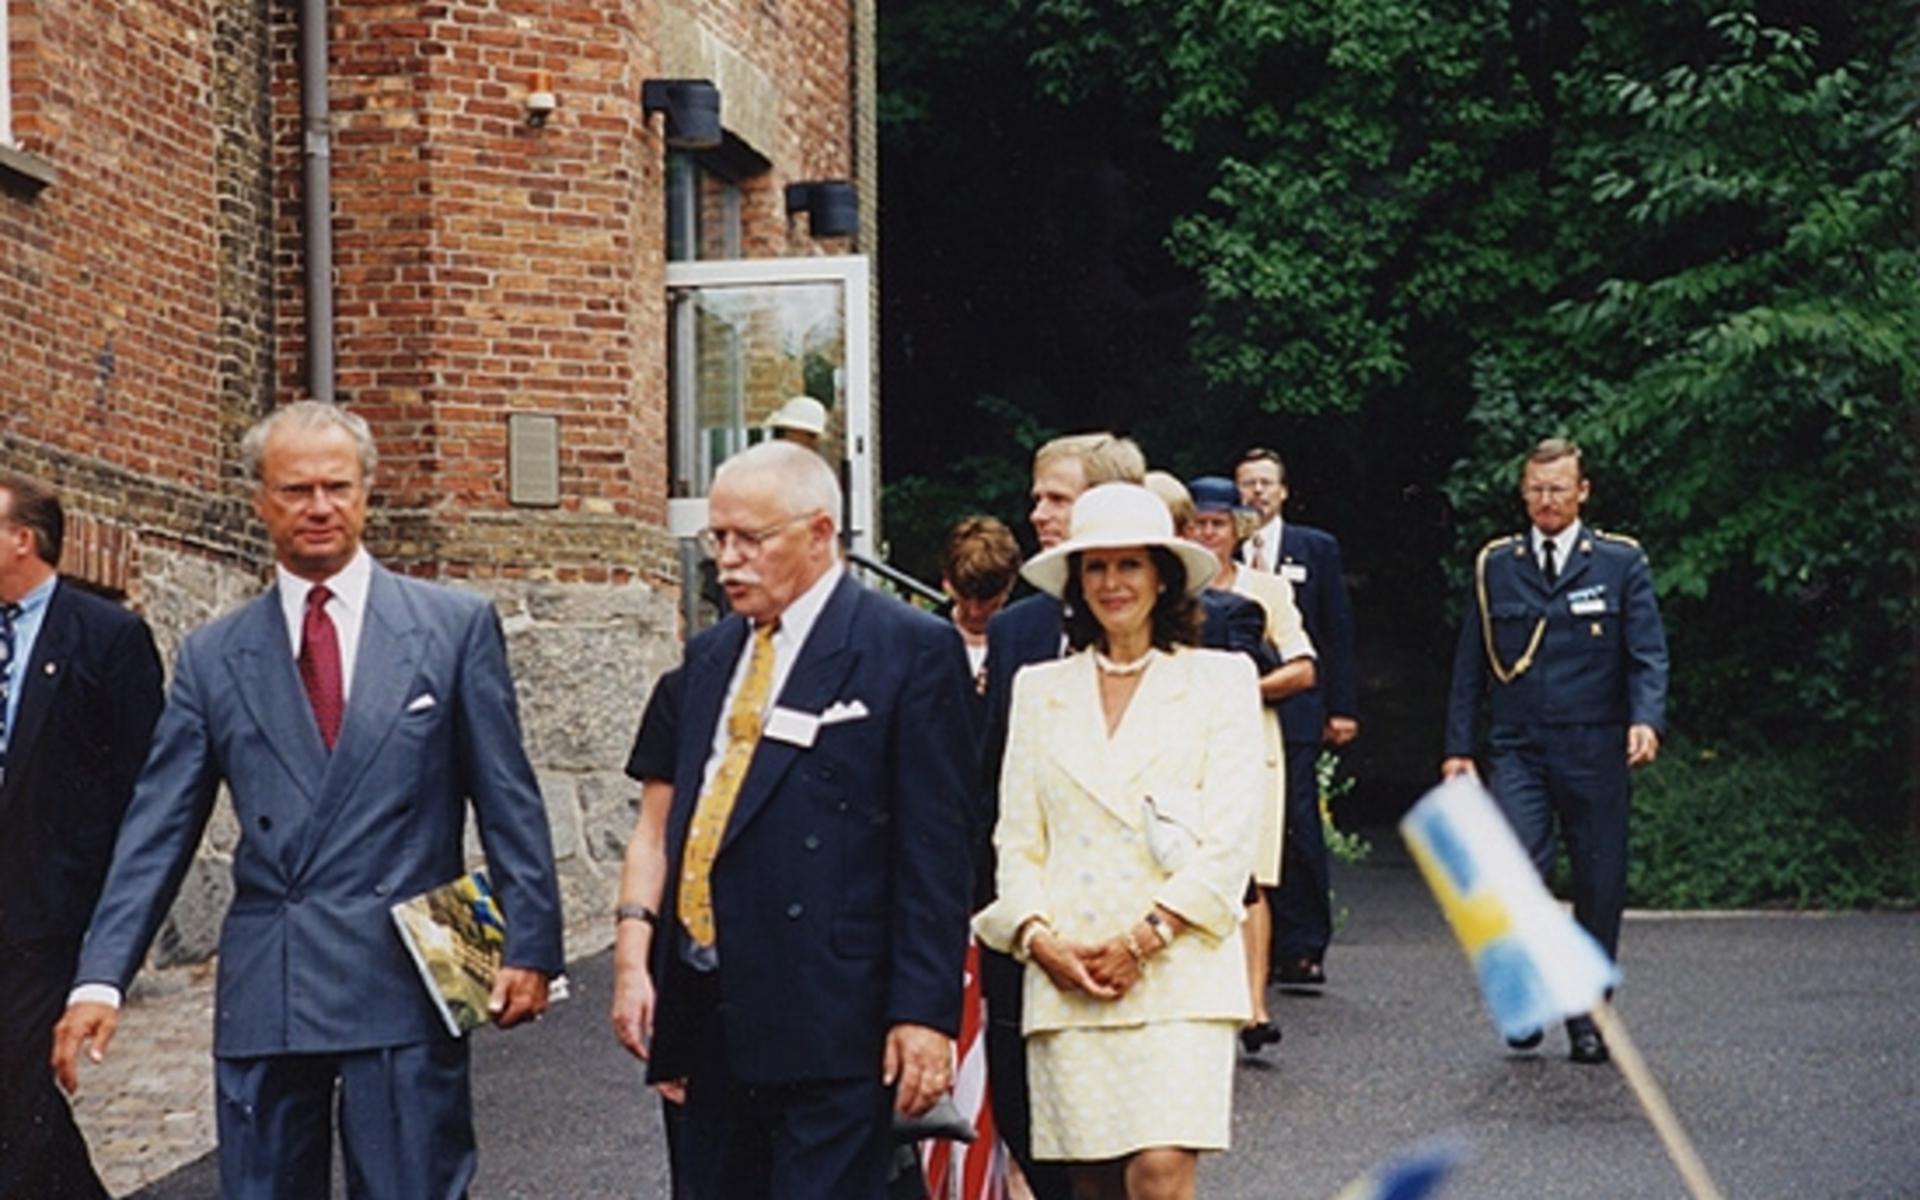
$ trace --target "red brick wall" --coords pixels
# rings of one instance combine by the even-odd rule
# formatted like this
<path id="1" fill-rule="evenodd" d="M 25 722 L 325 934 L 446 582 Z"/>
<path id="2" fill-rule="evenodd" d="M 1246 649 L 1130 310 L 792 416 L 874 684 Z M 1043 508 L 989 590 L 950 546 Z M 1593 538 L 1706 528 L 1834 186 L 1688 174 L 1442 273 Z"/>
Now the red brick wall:
<path id="1" fill-rule="evenodd" d="M 640 112 L 641 81 L 658 75 L 662 0 L 330 0 L 338 395 L 374 422 L 383 452 L 372 541 L 377 552 L 418 573 L 571 579 L 670 578 L 675 568 L 663 525 L 667 482 L 663 174 L 660 119 Z M 297 15 L 295 0 L 0 0 L 10 5 L 15 133 L 23 149 L 53 165 L 59 178 L 37 194 L 0 190 L 0 444 L 12 465 L 43 474 L 75 497 L 70 507 L 258 564 L 262 551 L 236 465 L 238 430 L 272 405 L 306 394 Z M 783 212 L 786 182 L 851 176 L 850 9 L 846 0 L 689 2 L 707 31 L 772 85 L 777 115 L 753 147 L 772 167 L 744 184 L 744 252 L 750 256 L 843 252 L 848 244 L 816 242 Z M 514 509 L 507 503 L 507 415 L 527 409 L 561 418 L 560 508 Z M 524 102 L 535 72 L 546 72 L 561 103 L 543 130 L 526 125 Z"/>
<path id="2" fill-rule="evenodd" d="M 5 394 L 4 433 L 33 442 L 41 451 L 87 455 L 105 466 L 202 490 L 215 485 L 220 465 L 214 350 L 216 298 L 214 135 L 210 113 L 211 17 L 206 4 L 13 1 L 10 5 L 15 136 L 20 148 L 54 166 L 58 179 L 33 197 L 16 190 L 0 191 L 0 387 Z"/>

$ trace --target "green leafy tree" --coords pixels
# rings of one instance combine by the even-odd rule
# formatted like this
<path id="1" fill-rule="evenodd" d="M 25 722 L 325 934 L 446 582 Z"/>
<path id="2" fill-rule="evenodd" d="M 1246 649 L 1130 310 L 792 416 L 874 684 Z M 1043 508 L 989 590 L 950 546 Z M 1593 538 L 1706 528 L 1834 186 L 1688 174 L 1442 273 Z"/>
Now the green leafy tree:
<path id="1" fill-rule="evenodd" d="M 1894 797 L 1908 748 L 1916 604 L 1914 534 L 1920 511 L 1914 435 L 1920 382 L 1920 254 L 1916 254 L 1914 194 L 1920 151 L 1913 118 L 1920 74 L 1897 26 L 1852 28 L 1853 53 L 1834 60 L 1813 27 L 1771 24 L 1745 7 L 1704 17 L 1682 60 L 1625 70 L 1585 61 L 1567 77 L 1616 135 L 1569 147 L 1559 203 L 1584 217 L 1587 252 L 1570 262 L 1556 302 L 1488 344 L 1478 359 L 1474 452 L 1457 469 L 1455 498 L 1483 532 L 1510 511 L 1516 456 L 1532 434 L 1558 428 L 1579 437 L 1600 469 L 1598 507 L 1651 545 L 1675 645 L 1677 718 L 1696 737 L 1762 745 L 1813 744 L 1864 768 L 1835 798 L 1857 810 Z"/>

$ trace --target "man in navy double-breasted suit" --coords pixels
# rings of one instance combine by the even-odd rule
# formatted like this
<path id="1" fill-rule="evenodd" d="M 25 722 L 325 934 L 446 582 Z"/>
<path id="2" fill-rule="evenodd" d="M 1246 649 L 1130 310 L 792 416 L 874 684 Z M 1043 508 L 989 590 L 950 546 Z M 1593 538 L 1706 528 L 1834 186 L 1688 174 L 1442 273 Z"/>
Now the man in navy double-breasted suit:
<path id="1" fill-rule="evenodd" d="M 86 920 L 99 894 L 117 832 L 161 707 L 163 672 L 146 622 L 120 605 L 85 591 L 57 575 L 66 526 L 59 498 L 35 480 L 0 474 L 0 982 L 0 1200 L 52 1197 L 86 1200 L 107 1196 L 90 1163 L 86 1145 L 47 1068 L 52 1032 L 65 1001 Z"/>
<path id="2" fill-rule="evenodd" d="M 1532 525 L 1527 533 L 1497 539 L 1480 550 L 1456 648 L 1446 723 L 1443 776 L 1471 772 L 1483 697 L 1492 715 L 1487 760 L 1488 785 L 1544 878 L 1553 867 L 1555 818 L 1569 849 L 1575 916 L 1612 956 L 1616 950 L 1625 895 L 1630 769 L 1654 760 L 1664 724 L 1669 658 L 1647 557 L 1633 540 L 1588 529 L 1578 517 L 1590 489 L 1578 448 L 1561 438 L 1538 444 L 1523 469 L 1522 493 Z M 1578 1063 L 1605 1062 L 1609 1052 L 1590 1018 L 1568 1021 L 1571 1056 Z M 1514 1042 L 1523 1049 L 1539 1043 L 1538 1034 Z"/>
<path id="3" fill-rule="evenodd" d="M 1322 744 L 1338 748 L 1351 742 L 1359 732 L 1353 620 L 1338 542 L 1329 532 L 1285 520 L 1281 514 L 1288 496 L 1283 459 L 1269 448 L 1246 450 L 1234 472 L 1243 503 L 1257 511 L 1262 524 L 1241 548 L 1242 561 L 1252 568 L 1277 573 L 1290 580 L 1303 625 L 1317 652 L 1316 685 L 1285 698 L 1278 707 L 1287 757 L 1287 817 L 1280 886 L 1269 892 L 1274 914 L 1274 974 L 1281 983 L 1317 985 L 1325 982 L 1324 959 L 1332 934 L 1329 857 L 1319 809 L 1317 764 Z"/>
<path id="4" fill-rule="evenodd" d="M 546 1009 L 549 978 L 563 969 L 559 903 L 546 813 L 523 747 L 499 618 L 486 598 L 387 573 L 360 546 L 376 449 L 364 420 L 326 403 L 305 400 L 282 408 L 249 431 L 241 446 L 277 561 L 275 585 L 254 601 L 188 636 L 179 651 L 172 684 L 75 972 L 75 992 L 55 1034 L 55 1069 L 71 1091 L 80 1052 L 104 1053 L 118 1023 L 117 1008 L 198 846 L 220 785 L 229 787 L 239 835 L 232 854 L 234 896 L 221 929 L 214 1040 L 221 1188 L 227 1199 L 326 1196 L 336 1104 L 344 1162 L 356 1196 L 388 1200 L 461 1197 L 475 1167 L 466 1042 L 448 1035 L 390 918 L 389 906 L 459 877 L 469 800 L 507 927 L 504 961 L 491 998 L 497 1024 L 510 1027 Z"/>
<path id="5" fill-rule="evenodd" d="M 818 455 L 786 442 L 765 442 L 726 461 L 713 479 L 706 536 L 734 614 L 687 644 L 666 847 L 667 883 L 650 950 L 656 999 L 648 1078 L 685 1091 L 675 1189 L 695 1200 L 880 1200 L 885 1188 L 893 1109 L 917 1116 L 950 1087 L 962 995 L 970 874 L 966 829 L 973 750 L 967 659 L 953 627 L 848 577 L 837 553 L 838 482 Z"/>

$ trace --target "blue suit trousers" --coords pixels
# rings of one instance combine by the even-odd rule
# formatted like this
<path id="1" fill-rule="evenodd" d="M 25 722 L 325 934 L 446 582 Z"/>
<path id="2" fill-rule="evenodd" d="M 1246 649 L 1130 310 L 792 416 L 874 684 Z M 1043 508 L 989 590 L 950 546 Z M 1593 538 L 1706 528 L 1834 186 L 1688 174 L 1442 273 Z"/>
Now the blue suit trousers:
<path id="1" fill-rule="evenodd" d="M 1490 789 L 1543 879 L 1550 878 L 1555 856 L 1554 827 L 1556 817 L 1568 849 L 1572 878 L 1572 898 L 1576 918 L 1612 957 L 1616 953 L 1625 899 L 1630 782 L 1626 756 L 1626 726 L 1618 724 L 1564 725 L 1497 725 L 1491 730 L 1487 763 Z"/>
<path id="2" fill-rule="evenodd" d="M 348 1196 L 355 1200 L 461 1200 L 476 1170 L 467 1042 L 448 1038 L 352 1053 L 216 1059 L 217 1121 L 222 1196 L 229 1200 L 327 1200 L 330 1194 L 332 1120 L 336 1093 Z"/>

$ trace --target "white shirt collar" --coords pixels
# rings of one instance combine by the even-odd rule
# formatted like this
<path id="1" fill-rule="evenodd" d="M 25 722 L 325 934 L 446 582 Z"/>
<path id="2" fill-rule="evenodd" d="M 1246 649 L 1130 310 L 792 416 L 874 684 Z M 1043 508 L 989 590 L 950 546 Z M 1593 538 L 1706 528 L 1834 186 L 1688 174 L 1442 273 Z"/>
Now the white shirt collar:
<path id="1" fill-rule="evenodd" d="M 1281 557 L 1280 550 L 1283 530 L 1284 514 L 1280 513 L 1258 528 L 1242 544 L 1239 561 L 1250 566 L 1260 560 L 1256 557 L 1264 553 L 1267 569 L 1277 572 Z"/>
<path id="2" fill-rule="evenodd" d="M 1582 524 L 1577 518 L 1558 534 L 1549 539 L 1537 526 L 1531 528 L 1531 543 L 1534 556 L 1538 562 L 1542 558 L 1544 541 L 1551 540 L 1555 545 L 1556 565 L 1563 570 L 1582 532 Z"/>
<path id="3" fill-rule="evenodd" d="M 779 627 L 775 639 L 777 647 L 783 645 L 796 649 L 803 644 L 840 579 L 845 573 L 845 567 L 836 560 L 807 590 L 793 600 L 779 615 Z"/>
<path id="4" fill-rule="evenodd" d="M 343 604 L 356 618 L 364 614 L 371 576 L 371 558 L 361 545 L 347 564 L 337 573 L 323 581 L 332 593 L 334 599 Z M 314 583 L 292 573 L 282 564 L 276 562 L 276 573 L 283 609 L 293 629 L 297 631 L 304 617 L 306 598 Z"/>
<path id="5" fill-rule="evenodd" d="M 346 566 L 323 582 L 332 593 L 325 606 L 327 614 L 334 622 L 341 662 L 343 699 L 351 699 L 358 649 L 370 589 L 372 562 L 364 547 L 360 547 Z M 276 564 L 277 585 L 291 653 L 296 659 L 300 653 L 307 595 L 315 584 L 291 573 L 282 565 Z"/>

